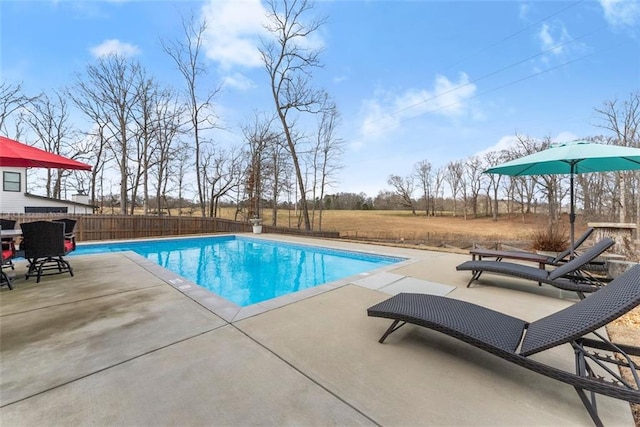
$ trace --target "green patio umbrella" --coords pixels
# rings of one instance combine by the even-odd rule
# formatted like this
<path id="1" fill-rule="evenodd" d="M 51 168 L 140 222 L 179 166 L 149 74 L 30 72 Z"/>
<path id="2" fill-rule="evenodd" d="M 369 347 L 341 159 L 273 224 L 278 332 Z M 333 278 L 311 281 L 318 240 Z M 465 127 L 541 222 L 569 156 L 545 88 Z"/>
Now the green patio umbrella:
<path id="1" fill-rule="evenodd" d="M 629 147 L 592 143 L 584 141 L 575 141 L 573 142 L 553 145 L 548 149 L 510 161 L 498 166 L 487 169 L 484 173 L 490 173 L 514 176 L 535 175 L 570 174 L 570 232 L 571 246 L 573 249 L 574 237 L 575 213 L 574 198 L 574 175 L 582 173 L 603 172 L 629 170 L 640 170 L 640 149 Z"/>

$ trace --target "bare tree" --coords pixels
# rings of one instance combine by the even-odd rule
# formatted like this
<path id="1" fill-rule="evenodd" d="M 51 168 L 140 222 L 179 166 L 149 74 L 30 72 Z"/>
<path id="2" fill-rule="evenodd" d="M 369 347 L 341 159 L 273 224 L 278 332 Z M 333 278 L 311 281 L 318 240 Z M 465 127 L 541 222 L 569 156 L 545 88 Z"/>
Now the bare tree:
<path id="1" fill-rule="evenodd" d="M 293 131 L 295 124 L 295 117 L 291 117 L 293 112 L 304 112 L 317 113 L 325 96 L 322 92 L 311 87 L 311 74 L 313 68 L 320 66 L 319 57 L 321 49 L 310 48 L 308 37 L 319 29 L 325 20 L 318 20 L 305 24 L 302 19 L 312 8 L 312 4 L 305 0 L 269 0 L 267 4 L 269 9 L 267 30 L 275 37 L 275 41 L 264 41 L 260 50 L 263 62 L 270 79 L 270 84 L 276 112 L 281 123 L 284 135 L 295 170 L 298 187 L 300 192 L 302 215 L 306 229 L 310 231 L 311 225 L 306 198 L 305 183 L 298 153 L 298 139 Z M 277 7 L 282 4 L 282 11 Z"/>
<path id="2" fill-rule="evenodd" d="M 184 104 L 180 103 L 174 91 L 167 88 L 157 94 L 157 98 L 153 104 L 153 122 L 157 125 L 154 134 L 157 145 L 151 154 L 150 164 L 154 167 L 149 171 L 155 178 L 155 189 L 156 209 L 159 214 L 162 210 L 162 202 L 167 202 L 167 189 L 172 176 L 180 169 L 173 164 L 180 161 L 182 154 L 178 145 L 177 137 L 183 133 L 182 117 L 185 110 Z"/>
<path id="3" fill-rule="evenodd" d="M 84 132 L 85 139 L 87 144 L 87 152 L 90 156 L 93 165 L 90 180 L 90 191 L 89 195 L 92 203 L 97 204 L 99 199 L 101 207 L 105 197 L 98 197 L 98 190 L 102 194 L 104 189 L 103 187 L 104 167 L 108 159 L 106 153 L 108 141 L 114 136 L 108 131 L 109 118 L 101 107 L 101 100 L 92 97 L 90 93 L 83 93 L 79 91 L 67 88 L 65 93 L 89 120 L 90 125 L 90 129 Z"/>
<path id="4" fill-rule="evenodd" d="M 434 199 L 432 205 L 432 215 L 435 216 L 436 208 L 436 201 L 440 198 L 444 197 L 441 192 L 445 191 L 443 187 L 446 180 L 447 173 L 447 169 L 444 167 L 439 167 L 436 171 L 435 175 L 434 184 Z"/>
<path id="5" fill-rule="evenodd" d="M 515 190 L 519 195 L 518 201 L 521 206 L 521 212 L 523 215 L 531 212 L 531 204 L 535 196 L 537 178 L 530 176 L 521 176 L 517 177 L 512 177 L 515 186 Z M 512 148 L 509 152 L 508 155 L 510 159 L 514 159 L 537 152 L 543 149 L 539 141 L 533 138 L 523 135 L 516 134 L 517 146 Z"/>
<path id="6" fill-rule="evenodd" d="M 561 202 L 568 192 L 568 188 L 562 186 L 565 178 L 560 175 L 552 174 L 548 175 L 534 175 L 530 177 L 535 183 L 534 187 L 521 187 L 532 189 L 524 194 L 527 194 L 526 205 L 526 213 L 530 213 L 530 206 L 532 199 L 534 188 L 536 188 L 543 193 L 546 198 L 548 210 L 548 219 L 550 228 L 556 222 L 561 211 Z M 518 140 L 527 155 L 547 149 L 551 145 L 552 141 L 548 136 L 540 140 L 518 135 Z"/>
<path id="7" fill-rule="evenodd" d="M 9 135 L 7 124 L 7 120 L 10 116 L 38 98 L 38 96 L 32 97 L 26 96 L 23 92 L 22 82 L 18 83 L 10 83 L 4 80 L 0 84 L 0 134 Z M 19 129 L 16 129 L 16 138 L 20 137 L 20 133 Z"/>
<path id="8" fill-rule="evenodd" d="M 397 210 L 406 208 L 407 204 L 400 194 L 395 191 L 384 190 L 380 190 L 373 200 L 373 204 L 377 210 Z"/>
<path id="9" fill-rule="evenodd" d="M 203 131 L 219 128 L 216 117 L 213 111 L 213 101 L 222 87 L 218 86 L 207 91 L 202 96 L 200 93 L 201 81 L 207 72 L 201 61 L 201 56 L 207 23 L 203 21 L 198 24 L 193 16 L 189 21 L 182 19 L 185 40 L 181 40 L 169 42 L 161 40 L 162 49 L 172 58 L 185 81 L 187 98 L 187 105 L 194 141 L 194 162 L 199 205 L 202 217 L 206 216 L 206 192 L 204 188 L 203 158 L 206 154 L 204 148 L 206 142 L 203 135 Z"/>
<path id="10" fill-rule="evenodd" d="M 239 185 L 242 174 L 242 156 L 235 150 L 219 150 L 209 153 L 204 162 L 205 180 L 206 187 L 210 196 L 210 201 L 208 209 L 208 214 L 211 218 L 217 216 L 220 200 L 224 196 Z"/>
<path id="11" fill-rule="evenodd" d="M 242 131 L 247 142 L 248 162 L 246 174 L 245 190 L 248 198 L 248 218 L 259 218 L 261 215 L 260 202 L 263 197 L 263 183 L 266 174 L 267 150 L 278 143 L 278 136 L 272 129 L 272 125 L 275 118 L 255 113 L 252 123 L 243 126 Z"/>
<path id="12" fill-rule="evenodd" d="M 313 183 L 314 217 L 317 203 L 319 211 L 318 229 L 322 229 L 323 200 L 326 189 L 332 183 L 332 179 L 337 171 L 341 170 L 341 165 L 339 160 L 344 151 L 344 141 L 335 135 L 340 119 L 339 113 L 335 104 L 331 101 L 327 100 L 326 104 L 322 110 L 318 124 L 318 128 L 316 136 L 315 145 L 312 150 Z"/>
<path id="13" fill-rule="evenodd" d="M 120 175 L 120 214 L 127 214 L 128 202 L 128 184 L 130 169 L 129 161 L 130 151 L 134 149 L 132 142 L 133 108 L 139 100 L 138 83 L 138 78 L 141 74 L 139 62 L 117 55 L 111 55 L 104 58 L 99 58 L 95 64 L 91 64 L 86 67 L 86 76 L 77 76 L 72 94 L 74 101 L 82 111 L 91 116 L 100 118 L 100 126 L 104 125 L 105 131 L 109 137 L 102 140 L 108 148 L 112 155 L 111 159 L 118 164 Z"/>
<path id="14" fill-rule="evenodd" d="M 488 174 L 487 185 L 487 198 L 492 201 L 492 205 L 491 212 L 493 221 L 497 221 L 499 213 L 499 203 L 498 194 L 500 183 L 503 176 L 502 174 Z M 504 155 L 496 152 L 490 152 L 485 155 L 484 160 L 488 168 L 501 164 L 504 160 Z"/>
<path id="15" fill-rule="evenodd" d="M 511 215 L 514 211 L 514 207 L 516 190 L 516 181 L 522 177 L 505 176 L 501 181 L 501 187 L 503 191 L 506 204 L 506 209 L 509 220 L 511 217 Z"/>
<path id="16" fill-rule="evenodd" d="M 461 171 L 459 183 L 459 190 L 462 197 L 463 216 L 465 220 L 468 218 L 469 196 L 469 185 L 468 176 L 466 172 L 467 168 L 466 167 L 466 161 L 461 161 L 460 168 L 461 166 Z"/>
<path id="17" fill-rule="evenodd" d="M 444 180 L 448 183 L 451 190 L 453 201 L 453 216 L 455 217 L 457 214 L 457 196 L 461 190 L 463 178 L 463 174 L 464 170 L 462 161 L 453 161 L 448 163 L 446 167 L 447 171 Z"/>
<path id="18" fill-rule="evenodd" d="M 133 107 L 133 119 L 135 123 L 135 129 L 132 134 L 136 147 L 133 153 L 136 156 L 131 158 L 132 169 L 136 169 L 130 173 L 131 187 L 131 197 L 134 202 L 136 200 L 141 182 L 142 182 L 142 195 L 144 215 L 148 214 L 149 210 L 149 173 L 154 166 L 155 154 L 158 128 L 158 124 L 154 115 L 159 94 L 159 90 L 158 86 L 151 78 L 147 78 L 140 69 L 141 74 L 138 78 L 138 102 Z M 135 208 L 135 203 L 132 203 L 130 212 L 133 216 Z"/>
<path id="19" fill-rule="evenodd" d="M 43 94 L 39 97 L 31 100 L 25 107 L 24 118 L 39 140 L 41 147 L 50 152 L 74 159 L 86 153 L 76 151 L 72 139 L 75 135 L 70 119 L 67 100 L 60 92 L 54 90 L 54 99 L 50 98 L 47 94 Z M 60 199 L 63 180 L 72 174 L 71 171 L 60 169 L 46 169 L 46 180 L 45 187 L 47 196 Z"/>
<path id="20" fill-rule="evenodd" d="M 468 195 L 474 217 L 478 218 L 478 200 L 483 181 L 484 176 L 482 173 L 485 167 L 482 158 L 477 156 L 473 156 L 465 161 L 465 174 L 466 176 L 465 181 L 467 184 L 469 192 Z"/>
<path id="21" fill-rule="evenodd" d="M 640 147 L 640 90 L 630 94 L 629 98 L 620 105 L 618 100 L 606 101 L 602 108 L 595 110 L 602 116 L 603 122 L 599 126 L 614 133 L 614 144 L 631 147 Z M 635 195 L 636 203 L 636 222 L 640 228 L 640 195 L 637 193 L 640 186 L 640 173 L 636 172 L 620 172 L 616 175 L 619 182 L 620 191 L 619 198 L 620 207 L 619 216 L 619 222 L 625 222 L 627 213 L 627 190 L 629 187 L 634 194 L 631 197 Z"/>
<path id="22" fill-rule="evenodd" d="M 412 211 L 413 215 L 416 215 L 415 207 L 412 196 L 415 188 L 414 183 L 414 176 L 409 176 L 403 179 L 402 177 L 395 175 L 390 175 L 387 182 L 393 187 L 397 195 L 401 198 L 403 206 L 410 208 Z"/>
<path id="23" fill-rule="evenodd" d="M 423 196 L 425 204 L 425 216 L 429 216 L 429 205 L 431 188 L 431 184 L 432 178 L 431 173 L 432 167 L 431 163 L 426 160 L 422 160 L 414 165 L 414 172 L 415 176 L 418 181 L 423 193 Z"/>
<path id="24" fill-rule="evenodd" d="M 176 164 L 172 173 L 168 175 L 170 180 L 172 180 L 178 192 L 178 215 L 183 215 L 183 209 L 182 202 L 184 198 L 184 191 L 189 189 L 187 187 L 186 177 L 192 157 L 193 148 L 190 145 L 183 142 L 179 144 L 174 153 Z"/>
<path id="25" fill-rule="evenodd" d="M 282 192 L 290 189 L 288 176 L 291 176 L 292 166 L 287 155 L 286 146 L 286 142 L 283 141 L 282 134 L 277 134 L 277 142 L 269 147 L 270 166 L 271 174 L 269 182 L 271 188 L 272 204 L 272 227 L 277 225 L 279 199 Z"/>

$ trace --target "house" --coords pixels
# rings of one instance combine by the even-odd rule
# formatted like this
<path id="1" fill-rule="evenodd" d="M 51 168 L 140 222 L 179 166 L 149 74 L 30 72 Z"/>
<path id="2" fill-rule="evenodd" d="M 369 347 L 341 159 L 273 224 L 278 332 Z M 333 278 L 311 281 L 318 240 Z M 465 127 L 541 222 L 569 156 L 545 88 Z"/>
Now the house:
<path id="1" fill-rule="evenodd" d="M 89 197 L 81 194 L 74 195 L 72 201 L 56 199 L 27 193 L 26 168 L 16 167 L 0 167 L 2 186 L 0 194 L 0 213 L 57 213 L 80 214 L 92 214 L 94 211 L 94 206 L 89 203 Z"/>

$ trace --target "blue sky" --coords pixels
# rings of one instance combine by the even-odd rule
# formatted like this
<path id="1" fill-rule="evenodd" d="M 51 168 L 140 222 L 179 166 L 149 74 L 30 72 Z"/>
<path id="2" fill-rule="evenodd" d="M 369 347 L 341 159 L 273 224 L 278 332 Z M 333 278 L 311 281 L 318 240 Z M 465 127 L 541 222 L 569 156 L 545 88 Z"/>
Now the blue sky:
<path id="1" fill-rule="evenodd" d="M 336 191 L 365 192 L 371 197 L 387 187 L 388 175 L 408 175 L 417 161 L 428 160 L 436 169 L 449 162 L 508 145 L 517 133 L 536 138 L 551 137 L 560 141 L 602 134 L 602 118 L 594 111 L 606 101 L 627 99 L 631 93 L 640 89 L 640 1 L 383 1 L 337 0 L 316 2 L 312 13 L 328 19 L 312 42 L 325 50 L 321 57 L 324 68 L 314 71 L 314 82 L 332 94 L 343 117 L 339 135 L 347 144 Z M 182 37 L 181 16 L 193 15 L 208 20 L 207 47 L 208 85 L 223 84 L 216 110 L 224 129 L 214 136 L 221 145 L 241 144 L 240 126 L 251 118 L 255 111 L 273 111 L 266 75 L 257 57 L 265 7 L 257 0 L 163 1 L 54 1 L 0 1 L 0 76 L 11 82 L 22 81 L 28 92 L 48 91 L 69 85 L 97 56 L 115 52 L 136 57 L 152 76 L 181 88 L 182 82 L 173 64 L 160 47 L 159 38 L 173 40 Z"/>

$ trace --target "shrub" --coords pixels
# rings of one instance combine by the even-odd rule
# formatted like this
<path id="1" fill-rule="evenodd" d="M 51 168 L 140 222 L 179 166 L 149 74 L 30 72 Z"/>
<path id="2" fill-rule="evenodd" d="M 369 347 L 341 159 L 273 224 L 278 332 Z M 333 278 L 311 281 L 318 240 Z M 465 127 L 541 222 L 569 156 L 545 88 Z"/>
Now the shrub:
<path id="1" fill-rule="evenodd" d="M 561 227 L 556 224 L 552 224 L 551 226 L 534 231 L 531 238 L 532 242 L 532 246 L 534 250 L 548 251 L 555 252 L 560 252 L 566 249 L 569 246 L 567 233 L 564 227 Z"/>

